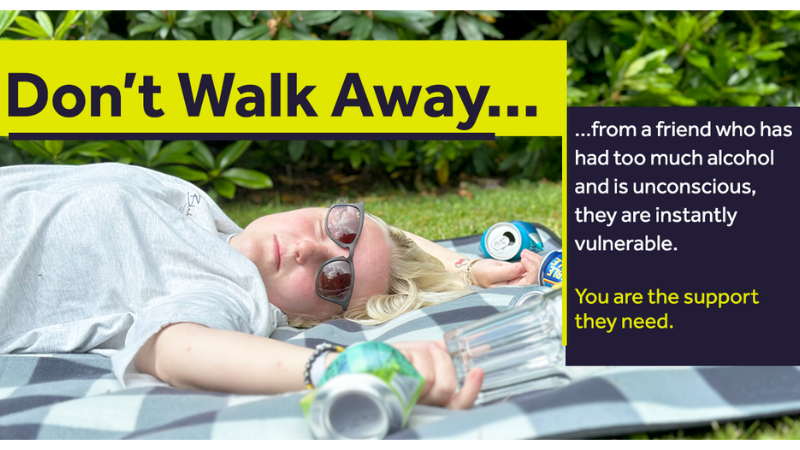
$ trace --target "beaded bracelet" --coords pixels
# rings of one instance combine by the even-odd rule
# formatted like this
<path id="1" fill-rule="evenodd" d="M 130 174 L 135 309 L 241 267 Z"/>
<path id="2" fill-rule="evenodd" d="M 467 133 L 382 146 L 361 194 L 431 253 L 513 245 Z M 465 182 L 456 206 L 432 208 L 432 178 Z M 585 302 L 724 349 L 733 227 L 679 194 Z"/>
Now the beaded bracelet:
<path id="1" fill-rule="evenodd" d="M 311 378 L 312 367 L 318 358 L 325 355 L 330 351 L 342 352 L 344 351 L 344 347 L 327 343 L 323 343 L 318 345 L 317 345 L 314 351 L 305 365 L 304 378 L 304 382 L 308 390 L 315 388 Z"/>
<path id="2" fill-rule="evenodd" d="M 471 275 L 471 271 L 473 267 L 477 262 L 481 260 L 482 259 L 475 259 L 471 261 L 470 261 L 466 267 L 465 269 L 464 276 L 466 284 L 470 286 L 478 286 L 478 284 L 474 282 L 474 281 Z"/>

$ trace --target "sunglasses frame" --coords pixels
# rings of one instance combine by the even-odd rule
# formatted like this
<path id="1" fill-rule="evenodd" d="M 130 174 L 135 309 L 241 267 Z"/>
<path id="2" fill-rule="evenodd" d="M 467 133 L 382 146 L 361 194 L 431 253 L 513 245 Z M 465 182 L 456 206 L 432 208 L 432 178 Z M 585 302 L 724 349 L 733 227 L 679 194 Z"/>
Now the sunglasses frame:
<path id="1" fill-rule="evenodd" d="M 315 287 L 317 295 L 321 298 L 325 300 L 340 306 L 346 311 L 352 297 L 355 281 L 355 274 L 353 260 L 354 249 L 361 235 L 365 219 L 364 202 L 356 203 L 338 203 L 330 207 L 326 215 L 324 225 L 326 233 L 331 240 L 341 247 L 348 249 L 349 253 L 347 258 L 341 256 L 330 259 L 320 265 L 315 278 Z M 348 263 L 350 267 L 351 277 L 351 285 L 347 297 L 343 300 L 336 300 L 326 297 L 320 292 L 319 281 L 323 268 L 329 264 L 337 261 L 343 261 Z M 351 206 L 357 208 L 360 214 L 360 223 L 354 241 L 350 244 L 345 244 L 332 237 L 328 227 L 328 219 L 330 214 L 333 209 L 342 206 Z"/>

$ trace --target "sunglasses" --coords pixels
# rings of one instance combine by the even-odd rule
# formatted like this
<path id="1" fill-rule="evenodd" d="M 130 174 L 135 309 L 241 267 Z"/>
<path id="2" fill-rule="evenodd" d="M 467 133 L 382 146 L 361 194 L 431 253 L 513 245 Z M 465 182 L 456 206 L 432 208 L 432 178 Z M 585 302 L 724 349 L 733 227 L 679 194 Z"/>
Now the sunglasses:
<path id="1" fill-rule="evenodd" d="M 325 229 L 329 237 L 341 247 L 349 250 L 348 258 L 337 257 L 327 261 L 318 268 L 316 279 L 316 291 L 319 297 L 340 306 L 346 311 L 352 297 L 354 281 L 353 253 L 364 224 L 364 206 L 363 202 L 353 204 L 343 203 L 332 206 L 327 213 L 325 221 Z"/>

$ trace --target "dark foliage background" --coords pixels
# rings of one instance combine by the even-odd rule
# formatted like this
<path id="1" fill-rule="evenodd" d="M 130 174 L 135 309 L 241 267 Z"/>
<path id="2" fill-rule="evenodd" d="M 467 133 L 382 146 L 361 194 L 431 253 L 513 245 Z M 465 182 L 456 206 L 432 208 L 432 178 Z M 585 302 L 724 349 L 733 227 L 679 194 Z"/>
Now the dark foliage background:
<path id="1" fill-rule="evenodd" d="M 0 39 L 63 39 L 76 40 L 143 39 L 166 40 L 207 39 L 227 40 L 346 39 L 403 40 L 559 39 L 568 41 L 568 106 L 797 106 L 800 89 L 797 70 L 800 59 L 800 11 L 525 11 L 121 11 L 1 11 L 0 16 Z M 148 142 L 13 142 L 0 139 L 0 165 L 27 163 L 81 164 L 102 161 L 115 161 L 146 166 L 207 186 L 212 194 L 233 198 L 237 186 L 255 190 L 272 187 L 337 190 L 347 186 L 400 188 L 422 190 L 449 185 L 461 179 L 487 178 L 560 180 L 561 174 L 561 138 L 500 138 L 495 142 L 443 141 L 324 141 L 304 142 L 262 141 L 216 142 L 212 141 Z M 76 54 L 76 65 L 86 56 Z M 513 65 L 514 61 L 492 62 Z"/>

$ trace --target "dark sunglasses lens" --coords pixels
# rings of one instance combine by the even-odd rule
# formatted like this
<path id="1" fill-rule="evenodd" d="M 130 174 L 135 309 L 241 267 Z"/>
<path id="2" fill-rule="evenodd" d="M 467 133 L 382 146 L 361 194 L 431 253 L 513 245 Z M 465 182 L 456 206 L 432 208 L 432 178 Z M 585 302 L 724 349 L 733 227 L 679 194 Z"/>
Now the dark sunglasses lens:
<path id="1" fill-rule="evenodd" d="M 334 261 L 325 265 L 320 272 L 317 282 L 319 294 L 329 299 L 339 301 L 344 301 L 348 296 L 352 287 L 352 281 L 353 279 L 350 264 L 344 261 Z"/>
<path id="2" fill-rule="evenodd" d="M 328 215 L 327 227 L 331 237 L 335 240 L 343 244 L 352 244 L 355 240 L 357 236 L 361 222 L 361 213 L 357 207 L 341 205 L 332 207 Z"/>

